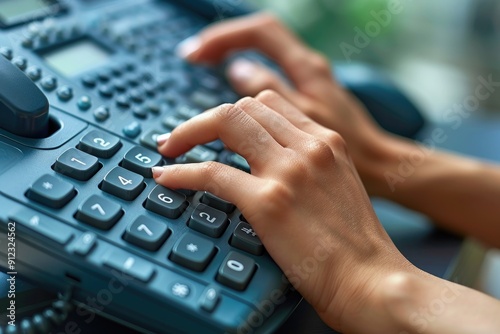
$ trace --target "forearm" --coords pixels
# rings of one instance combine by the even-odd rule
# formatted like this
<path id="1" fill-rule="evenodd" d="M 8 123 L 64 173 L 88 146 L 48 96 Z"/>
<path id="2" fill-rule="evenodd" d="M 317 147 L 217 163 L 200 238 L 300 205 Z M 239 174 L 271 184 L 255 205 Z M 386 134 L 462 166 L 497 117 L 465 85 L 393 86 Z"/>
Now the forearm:
<path id="1" fill-rule="evenodd" d="M 383 144 L 378 145 L 379 149 L 364 161 L 358 161 L 357 165 L 371 195 L 381 196 L 427 215 L 442 227 L 466 235 L 473 236 L 492 246 L 500 247 L 500 224 L 498 220 L 500 213 L 500 168 L 475 160 L 424 148 L 414 143 L 397 138 L 384 135 Z"/>
<path id="2" fill-rule="evenodd" d="M 441 334 L 452 333 L 500 333 L 500 301 L 481 293 L 463 286 L 434 277 L 424 273 L 409 273 L 405 272 L 390 275 L 382 281 L 367 300 L 363 308 L 357 311 L 356 321 L 347 324 L 341 329 L 347 333 L 359 333 L 363 332 L 378 333 L 437 333 Z"/>

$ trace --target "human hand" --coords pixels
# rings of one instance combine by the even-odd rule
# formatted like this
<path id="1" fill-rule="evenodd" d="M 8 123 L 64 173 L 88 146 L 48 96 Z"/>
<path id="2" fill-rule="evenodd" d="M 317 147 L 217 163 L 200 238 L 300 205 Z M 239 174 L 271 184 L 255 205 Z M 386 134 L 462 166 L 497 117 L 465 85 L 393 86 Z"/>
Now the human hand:
<path id="1" fill-rule="evenodd" d="M 294 285 L 311 304 L 327 324 L 337 329 L 353 327 L 354 316 L 364 305 L 368 296 L 382 279 L 393 272 L 408 270 L 409 265 L 396 249 L 378 221 L 342 139 L 339 134 L 316 123 L 274 92 L 266 91 L 253 98 L 245 98 L 233 105 L 227 104 L 202 113 L 174 129 L 169 138 L 159 140 L 159 150 L 164 156 L 175 157 L 198 145 L 220 138 L 229 149 L 243 156 L 251 166 L 251 174 L 216 162 L 154 167 L 153 176 L 158 183 L 173 189 L 183 188 L 209 191 L 237 206 L 258 234 L 269 253 Z"/>
<path id="2" fill-rule="evenodd" d="M 362 105 L 339 85 L 333 78 L 329 62 L 322 55 L 306 46 L 299 40 L 280 22 L 272 15 L 259 13 L 245 17 L 226 21 L 210 26 L 197 35 L 180 44 L 177 52 L 190 62 L 215 64 L 220 62 L 234 51 L 248 49 L 256 49 L 272 59 L 283 69 L 293 86 L 288 84 L 272 71 L 262 65 L 246 60 L 237 60 L 228 67 L 228 77 L 236 91 L 243 96 L 254 96 L 266 89 L 272 89 L 280 94 L 312 119 L 326 127 L 339 132 L 346 141 L 352 157 L 369 193 L 376 194 L 378 185 L 378 175 L 373 175 L 374 165 L 385 152 L 385 146 L 388 141 L 387 136 L 370 117 Z"/>

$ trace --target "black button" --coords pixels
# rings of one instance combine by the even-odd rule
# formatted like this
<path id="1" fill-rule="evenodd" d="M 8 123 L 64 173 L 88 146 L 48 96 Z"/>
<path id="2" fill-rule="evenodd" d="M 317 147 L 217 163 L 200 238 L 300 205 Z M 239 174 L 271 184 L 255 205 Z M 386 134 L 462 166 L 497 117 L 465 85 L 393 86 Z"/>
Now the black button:
<path id="1" fill-rule="evenodd" d="M 185 118 L 185 119 L 189 119 L 201 113 L 201 110 L 196 108 L 192 108 L 186 105 L 182 105 L 177 108 L 177 114 Z"/>
<path id="2" fill-rule="evenodd" d="M 184 195 L 164 187 L 158 184 L 151 192 L 148 197 L 145 205 L 146 209 L 172 219 L 178 218 L 187 207 L 186 196 Z"/>
<path id="3" fill-rule="evenodd" d="M 148 282 L 153 276 L 155 272 L 154 266 L 149 262 L 132 255 L 120 250 L 114 250 L 105 255 L 104 264 L 105 265 L 124 273 L 140 281 L 144 282 Z"/>
<path id="4" fill-rule="evenodd" d="M 209 109 L 221 104 L 221 102 L 220 98 L 216 95 L 205 91 L 199 91 L 201 90 L 193 92 L 190 98 L 191 102 L 203 109 Z"/>
<path id="5" fill-rule="evenodd" d="M 144 97 L 145 93 L 142 89 L 136 88 L 137 89 L 132 89 L 129 91 L 129 95 L 128 95 L 131 100 L 137 103 L 141 103 L 144 101 Z"/>
<path id="6" fill-rule="evenodd" d="M 131 149 L 126 153 L 122 162 L 122 166 L 125 168 L 140 174 L 145 177 L 150 178 L 152 177 L 152 172 L 151 168 L 160 164 L 162 160 L 162 156 L 158 154 L 140 146 L 136 146 Z"/>
<path id="7" fill-rule="evenodd" d="M 133 223 L 128 226 L 123 237 L 124 240 L 142 248 L 152 251 L 157 250 L 162 245 L 169 235 L 170 232 L 166 224 L 151 219 L 145 216 L 139 216 Z"/>
<path id="8" fill-rule="evenodd" d="M 148 82 L 143 85 L 144 89 L 145 92 L 148 97 L 154 97 L 158 89 L 158 85 L 156 83 L 152 82 Z"/>
<path id="9" fill-rule="evenodd" d="M 232 212 L 234 210 L 234 206 L 233 204 L 218 197 L 206 191 L 205 191 L 202 197 L 201 202 L 217 209 L 225 212 L 228 213 Z"/>
<path id="10" fill-rule="evenodd" d="M 113 84 L 115 88 L 118 92 L 123 92 L 127 90 L 127 83 L 122 79 L 115 79 L 113 82 Z"/>
<path id="11" fill-rule="evenodd" d="M 48 174 L 45 174 L 38 179 L 30 188 L 27 193 L 27 197 L 44 205 L 54 208 L 60 208 L 67 204 L 76 194 L 76 192 L 72 184 Z"/>
<path id="12" fill-rule="evenodd" d="M 264 251 L 264 247 L 260 239 L 254 231 L 250 224 L 243 222 L 239 222 L 232 236 L 231 241 L 231 245 L 235 247 L 255 255 L 262 255 Z"/>
<path id="13" fill-rule="evenodd" d="M 103 97 L 107 98 L 111 98 L 113 96 L 114 92 L 114 87 L 110 85 L 101 85 L 98 90 L 100 95 Z"/>
<path id="14" fill-rule="evenodd" d="M 217 140 L 204 144 L 204 146 L 205 146 L 212 150 L 217 152 L 221 152 L 224 148 L 224 143 L 221 141 L 217 139 Z"/>
<path id="15" fill-rule="evenodd" d="M 210 207 L 204 204 L 198 204 L 198 205 L 193 212 L 189 221 L 188 226 L 193 229 L 214 238 L 220 237 L 224 232 L 228 225 L 227 214 L 223 212 Z"/>
<path id="16" fill-rule="evenodd" d="M 255 261 L 249 257 L 231 250 L 224 260 L 218 271 L 216 280 L 227 286 L 237 290 L 244 290 L 247 286 L 255 271 Z"/>
<path id="17" fill-rule="evenodd" d="M 130 102 L 129 98 L 125 95 L 121 95 L 117 96 L 117 97 L 115 101 L 118 107 L 126 109 L 129 108 L 131 103 Z"/>
<path id="18" fill-rule="evenodd" d="M 111 73 L 107 71 L 102 71 L 104 72 L 99 72 L 97 75 L 99 80 L 102 82 L 108 82 L 110 79 L 112 74 Z"/>
<path id="19" fill-rule="evenodd" d="M 157 148 L 157 136 L 162 134 L 165 132 L 163 131 L 155 130 L 153 129 L 144 134 L 140 139 L 140 143 L 145 146 L 152 149 L 156 150 Z"/>
<path id="20" fill-rule="evenodd" d="M 121 142 L 119 138 L 102 131 L 97 130 L 93 130 L 81 138 L 77 148 L 88 153 L 95 156 L 103 158 L 109 158 L 113 156 L 118 150 L 122 146 Z"/>
<path id="21" fill-rule="evenodd" d="M 170 129 L 174 129 L 175 128 L 186 121 L 186 120 L 177 116 L 173 115 L 168 115 L 162 120 L 162 124 L 166 127 Z"/>
<path id="22" fill-rule="evenodd" d="M 102 190 L 125 200 L 131 201 L 137 197 L 141 193 L 144 188 L 144 179 L 141 175 L 131 172 L 128 170 L 121 167 L 115 167 L 105 176 L 101 186 Z"/>
<path id="23" fill-rule="evenodd" d="M 232 153 L 228 155 L 227 159 L 228 164 L 236 168 L 237 168 L 246 172 L 250 172 L 250 166 L 248 163 L 245 158 L 244 159 L 241 155 L 234 153 Z"/>
<path id="24" fill-rule="evenodd" d="M 197 146 L 196 146 L 192 149 L 179 158 L 179 162 L 184 163 L 198 163 L 208 161 L 216 161 L 218 157 L 217 153 L 203 146 L 199 145 Z"/>
<path id="25" fill-rule="evenodd" d="M 54 170 L 60 173 L 68 176 L 78 180 L 84 181 L 88 180 L 97 172 L 99 168 L 98 159 L 91 155 L 81 151 L 74 148 L 70 148 L 64 152 L 61 156 L 59 156 L 54 166 Z"/>
<path id="26" fill-rule="evenodd" d="M 196 271 L 203 271 L 211 260 L 216 252 L 214 243 L 208 240 L 193 234 L 187 233 L 179 239 L 173 248 L 170 257 L 171 260 L 183 266 Z"/>
<path id="27" fill-rule="evenodd" d="M 85 111 L 91 108 L 92 105 L 91 98 L 88 96 L 85 95 L 80 97 L 77 103 L 78 108 L 83 111 Z"/>
<path id="28" fill-rule="evenodd" d="M 148 110 L 143 106 L 134 106 L 132 110 L 133 115 L 137 118 L 142 119 L 146 119 L 148 115 Z"/>
<path id="29" fill-rule="evenodd" d="M 54 219 L 30 209 L 23 207 L 18 209 L 9 215 L 9 219 L 30 229 L 41 235 L 58 243 L 64 245 L 73 237 L 73 229 Z"/>
<path id="30" fill-rule="evenodd" d="M 90 88 L 94 88 L 95 87 L 97 83 L 97 79 L 96 76 L 92 75 L 85 75 L 81 80 L 82 84 L 86 87 Z"/>
<path id="31" fill-rule="evenodd" d="M 121 217 L 123 213 L 120 205 L 105 198 L 97 195 L 93 195 L 80 205 L 75 216 L 78 220 L 98 228 L 105 230 L 110 229 Z"/>

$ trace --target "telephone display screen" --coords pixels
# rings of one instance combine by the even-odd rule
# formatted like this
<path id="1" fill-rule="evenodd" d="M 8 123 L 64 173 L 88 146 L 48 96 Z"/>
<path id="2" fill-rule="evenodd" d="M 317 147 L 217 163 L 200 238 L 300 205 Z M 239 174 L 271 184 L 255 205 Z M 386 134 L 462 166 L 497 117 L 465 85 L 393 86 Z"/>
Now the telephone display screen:
<path id="1" fill-rule="evenodd" d="M 52 5 L 51 1 L 37 0 L 0 0 L 0 19 L 5 25 L 9 25 L 15 22 L 21 18 L 25 18 L 27 16 L 37 14 L 45 10 L 48 11 Z"/>
<path id="2" fill-rule="evenodd" d="M 85 38 L 69 44 L 67 44 L 43 53 L 42 56 L 49 65 L 56 70 L 67 77 L 72 77 L 106 64 L 110 56 L 111 52 L 89 38 Z"/>

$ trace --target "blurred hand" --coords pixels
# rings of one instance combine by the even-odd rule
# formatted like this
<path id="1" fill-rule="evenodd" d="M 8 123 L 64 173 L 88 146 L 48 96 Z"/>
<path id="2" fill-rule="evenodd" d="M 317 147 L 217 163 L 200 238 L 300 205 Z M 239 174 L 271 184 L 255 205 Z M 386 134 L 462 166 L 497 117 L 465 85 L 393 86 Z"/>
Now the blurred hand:
<path id="1" fill-rule="evenodd" d="M 349 322 L 358 321 L 352 315 L 360 310 L 367 297 L 379 282 L 390 273 L 408 269 L 409 265 L 397 250 L 379 223 L 366 193 L 339 134 L 316 123 L 273 91 L 266 91 L 253 98 L 245 98 L 233 105 L 227 104 L 202 113 L 177 127 L 168 138 L 159 140 L 159 152 L 168 157 L 175 157 L 196 146 L 219 138 L 233 151 L 243 156 L 251 167 L 251 174 L 216 162 L 154 167 L 153 172 L 155 180 L 166 187 L 207 190 L 237 206 L 258 234 L 269 253 L 294 285 L 313 306 L 326 323 L 335 328 L 350 327 Z"/>
<path id="2" fill-rule="evenodd" d="M 228 77 L 237 92 L 243 96 L 254 96 L 266 89 L 271 89 L 277 92 L 312 119 L 326 127 L 339 132 L 346 141 L 354 161 L 369 192 L 372 193 L 372 187 L 369 176 L 371 166 L 370 159 L 385 142 L 383 131 L 379 128 L 356 99 L 340 87 L 333 77 L 328 60 L 302 43 L 281 23 L 272 15 L 261 13 L 219 23 L 208 27 L 198 35 L 190 38 L 179 45 L 178 53 L 190 62 L 214 64 L 220 62 L 234 51 L 246 49 L 257 49 L 275 61 L 284 71 L 293 85 L 293 88 L 272 71 L 264 66 L 245 60 L 237 60 L 228 67 Z"/>

